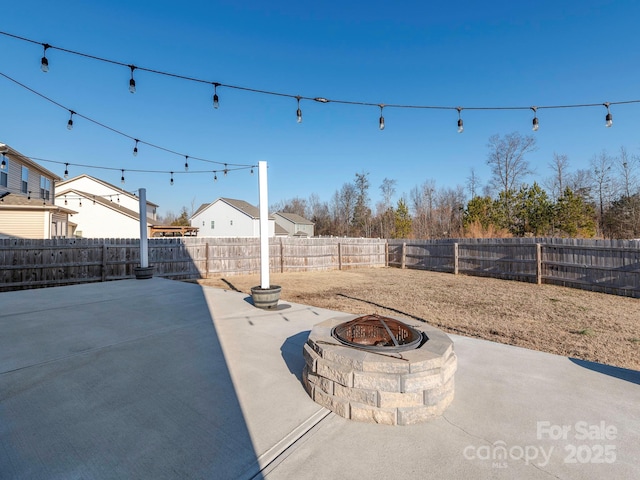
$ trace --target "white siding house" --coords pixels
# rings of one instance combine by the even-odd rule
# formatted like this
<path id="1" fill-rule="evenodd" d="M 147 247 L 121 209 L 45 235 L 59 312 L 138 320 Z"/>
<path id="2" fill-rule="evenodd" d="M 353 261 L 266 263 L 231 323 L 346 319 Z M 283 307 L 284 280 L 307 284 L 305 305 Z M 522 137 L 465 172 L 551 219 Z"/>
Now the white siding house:
<path id="1" fill-rule="evenodd" d="M 191 226 L 199 229 L 199 236 L 212 237 L 259 237 L 260 233 L 259 226 L 259 209 L 245 201 L 226 198 L 220 198 L 209 204 L 202 204 L 190 219 Z M 273 218 L 269 218 L 269 237 L 276 236 L 276 226 Z"/>
<path id="2" fill-rule="evenodd" d="M 69 214 L 76 213 L 71 209 L 54 205 L 55 182 L 61 178 L 7 145 L 0 143 L 0 238 L 21 238 L 44 239 L 67 237 L 71 223 L 68 219 Z"/>
<path id="3" fill-rule="evenodd" d="M 278 212 L 273 214 L 276 224 L 280 226 L 286 230 L 290 236 L 305 237 L 314 237 L 314 223 L 299 215 L 291 213 Z"/>
<path id="4" fill-rule="evenodd" d="M 140 237 L 139 216 L 139 198 L 134 195 L 108 183 L 85 174 L 69 180 L 58 183 L 55 198 L 56 205 L 69 207 L 78 212 L 72 216 L 72 220 L 77 226 L 75 232 L 76 236 L 86 238 L 136 238 Z M 155 222 L 157 205 L 147 201 L 146 208 L 147 226 L 151 227 Z"/>

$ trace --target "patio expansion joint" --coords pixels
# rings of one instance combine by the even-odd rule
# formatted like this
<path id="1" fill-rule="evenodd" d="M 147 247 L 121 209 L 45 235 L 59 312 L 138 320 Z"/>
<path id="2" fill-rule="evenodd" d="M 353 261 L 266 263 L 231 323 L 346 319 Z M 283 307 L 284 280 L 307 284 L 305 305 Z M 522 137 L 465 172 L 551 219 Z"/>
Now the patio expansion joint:
<path id="1" fill-rule="evenodd" d="M 493 442 L 488 439 L 483 437 L 479 435 L 476 435 L 466 430 L 466 429 L 447 418 L 446 414 L 442 414 L 441 418 L 442 417 L 448 424 L 464 433 L 466 435 L 472 438 L 486 442 L 487 445 L 492 446 L 497 440 Z M 562 478 L 544 469 L 537 465 L 533 462 L 529 462 L 524 465 L 531 466 L 553 478 L 557 478 L 558 479 Z M 525 462 L 521 457 L 520 461 Z"/>
<path id="2" fill-rule="evenodd" d="M 4 371 L 0 371 L 0 376 L 6 375 L 30 368 L 34 368 L 85 355 L 118 346 L 148 338 L 161 335 L 183 329 L 191 327 L 199 323 L 196 320 L 188 324 L 179 326 L 163 328 L 145 335 L 143 335 L 117 342 L 85 350 L 71 354 L 62 356 L 48 360 Z"/>

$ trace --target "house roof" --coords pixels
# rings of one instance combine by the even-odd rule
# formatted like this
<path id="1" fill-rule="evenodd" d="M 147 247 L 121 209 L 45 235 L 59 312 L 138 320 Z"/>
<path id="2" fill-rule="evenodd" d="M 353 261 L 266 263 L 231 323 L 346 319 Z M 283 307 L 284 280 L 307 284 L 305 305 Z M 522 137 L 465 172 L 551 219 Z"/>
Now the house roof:
<path id="1" fill-rule="evenodd" d="M 280 225 L 276 223 L 275 223 L 274 227 L 274 231 L 275 235 L 280 236 L 288 236 L 288 232 L 285 228 Z"/>
<path id="2" fill-rule="evenodd" d="M 13 209 L 34 210 L 47 210 L 58 211 L 62 213 L 73 214 L 78 213 L 71 209 L 60 206 L 50 203 L 43 202 L 43 200 L 38 198 L 29 198 L 22 194 L 7 193 L 0 198 L 0 209 L 9 210 Z"/>
<path id="3" fill-rule="evenodd" d="M 3 149 L 6 148 L 5 155 L 10 159 L 17 159 L 24 164 L 31 167 L 48 176 L 52 178 L 56 182 L 61 179 L 58 175 L 43 167 L 21 153 L 12 148 L 10 145 L 1 144 L 0 145 L 4 145 Z"/>
<path id="4" fill-rule="evenodd" d="M 66 187 L 69 183 L 77 181 L 78 179 L 85 178 L 89 179 L 106 187 L 117 191 L 119 195 L 124 195 L 132 199 L 138 199 L 137 196 L 117 186 L 86 174 L 82 174 L 72 178 L 56 183 L 56 188 Z M 146 204 L 156 207 L 160 206 L 156 204 L 147 200 Z"/>
<path id="5" fill-rule="evenodd" d="M 260 213 L 258 208 L 254 206 L 243 200 L 234 199 L 226 198 L 220 198 L 219 200 L 223 201 L 228 204 L 241 211 L 249 216 L 254 219 L 259 219 Z"/>
<path id="6" fill-rule="evenodd" d="M 299 215 L 294 213 L 278 212 L 274 214 L 282 217 L 296 224 L 299 224 L 314 225 L 314 223 Z"/>
<path id="7" fill-rule="evenodd" d="M 260 216 L 260 212 L 258 208 L 243 200 L 227 198 L 221 197 L 212 202 L 208 204 L 203 204 L 191 215 L 191 219 L 198 215 L 209 207 L 220 201 L 221 201 L 229 205 L 250 217 L 250 218 L 258 220 Z M 268 218 L 273 219 L 272 214 Z"/>
<path id="8" fill-rule="evenodd" d="M 56 198 L 63 202 L 65 195 L 73 194 L 84 198 L 88 201 L 90 201 L 116 211 L 122 214 L 138 220 L 140 219 L 139 213 L 135 211 L 122 206 L 119 203 L 112 200 L 108 200 L 102 197 L 86 192 L 75 189 L 68 189 L 56 193 Z M 147 217 L 147 224 L 152 225 L 155 221 L 154 219 Z"/>

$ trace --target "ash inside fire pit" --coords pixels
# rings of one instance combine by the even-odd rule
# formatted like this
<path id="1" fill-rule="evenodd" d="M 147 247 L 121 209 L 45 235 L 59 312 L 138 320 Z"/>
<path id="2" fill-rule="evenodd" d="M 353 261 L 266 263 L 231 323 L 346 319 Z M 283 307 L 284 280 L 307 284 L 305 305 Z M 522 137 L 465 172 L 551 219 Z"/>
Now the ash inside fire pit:
<path id="1" fill-rule="evenodd" d="M 367 350 L 383 352 L 393 352 L 411 350 L 419 347 L 423 339 L 423 334 L 410 326 L 398 320 L 373 314 L 359 317 L 334 327 L 331 335 L 343 344 Z"/>

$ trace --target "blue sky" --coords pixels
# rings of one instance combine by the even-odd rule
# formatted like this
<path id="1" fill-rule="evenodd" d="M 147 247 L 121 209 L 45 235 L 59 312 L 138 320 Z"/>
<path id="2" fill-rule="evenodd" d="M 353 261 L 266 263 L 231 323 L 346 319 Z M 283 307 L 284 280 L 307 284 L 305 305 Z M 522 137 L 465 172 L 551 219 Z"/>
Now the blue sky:
<path id="1" fill-rule="evenodd" d="M 4 5 L 2 31 L 52 45 L 147 68 L 226 84 L 293 95 L 378 104 L 491 107 L 589 104 L 639 99 L 639 1 L 437 1 L 357 2 L 119 1 L 23 1 Z M 316 193 L 325 201 L 357 172 L 369 172 L 372 204 L 379 200 L 379 186 L 385 177 L 398 181 L 396 198 L 430 179 L 438 188 L 465 185 L 473 167 L 483 184 L 489 180 L 486 145 L 490 135 L 514 132 L 535 135 L 539 149 L 527 158 L 536 172 L 529 182 L 551 175 L 548 166 L 554 152 L 568 155 L 571 169 L 588 168 L 590 158 L 604 150 L 615 156 L 622 145 L 632 154 L 640 155 L 640 104 L 611 106 L 615 126 L 605 129 L 605 107 L 539 110 L 540 131 L 531 133 L 532 111 L 461 111 L 466 131 L 456 133 L 457 111 L 385 108 L 385 131 L 378 130 L 379 107 L 301 101 L 303 123 L 296 123 L 296 99 L 219 87 L 220 109 L 212 108 L 213 86 L 136 71 L 137 93 L 128 93 L 129 69 L 49 49 L 50 72 L 40 72 L 41 46 L 0 35 L 0 72 L 75 111 L 136 138 L 178 152 L 223 163 L 251 165 L 265 159 L 269 167 L 269 203 Z M 62 176 L 66 162 L 71 176 L 84 172 L 120 186 L 121 169 L 125 169 L 125 190 L 147 189 L 147 198 L 160 206 L 160 215 L 199 205 L 223 196 L 258 203 L 258 178 L 247 171 L 235 171 L 213 183 L 213 171 L 223 166 L 189 160 L 190 171 L 205 170 L 208 174 L 184 173 L 184 158 L 141 145 L 137 157 L 132 156 L 133 141 L 75 117 L 73 131 L 66 130 L 69 113 L 0 76 L 0 141 L 31 157 L 60 161 L 39 163 Z M 133 169 L 175 171 L 173 187 L 169 183 L 169 174 L 129 172 Z M 94 165 L 102 169 L 83 168 L 72 164 Z"/>

